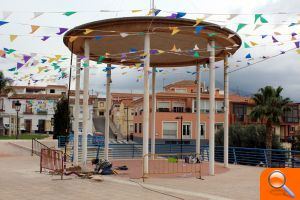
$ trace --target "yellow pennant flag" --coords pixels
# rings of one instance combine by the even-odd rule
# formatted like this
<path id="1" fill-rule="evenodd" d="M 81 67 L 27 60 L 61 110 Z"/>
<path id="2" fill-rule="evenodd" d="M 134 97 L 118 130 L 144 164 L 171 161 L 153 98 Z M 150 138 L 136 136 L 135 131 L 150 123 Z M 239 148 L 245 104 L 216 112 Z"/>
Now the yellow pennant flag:
<path id="1" fill-rule="evenodd" d="M 160 54 L 164 53 L 166 52 L 162 50 L 158 50 L 159 55 Z"/>
<path id="2" fill-rule="evenodd" d="M 79 36 L 70 36 L 69 38 L 69 42 L 71 42 L 71 43 L 75 41 L 78 37 Z"/>
<path id="3" fill-rule="evenodd" d="M 128 74 L 127 73 L 127 72 L 123 72 L 122 75 Z"/>
<path id="4" fill-rule="evenodd" d="M 253 46 L 259 45 L 257 43 L 250 41 L 250 44 Z"/>
<path id="5" fill-rule="evenodd" d="M 170 51 L 174 52 L 177 52 L 177 49 L 175 43 L 173 47 Z"/>
<path id="6" fill-rule="evenodd" d="M 176 34 L 181 30 L 177 27 L 169 27 L 170 31 L 171 29 L 172 31 L 171 35 L 175 35 Z"/>
<path id="7" fill-rule="evenodd" d="M 278 32 L 274 32 L 275 35 L 280 35 L 282 34 Z"/>
<path id="8" fill-rule="evenodd" d="M 10 35 L 10 41 L 12 42 L 19 36 L 16 35 Z"/>
<path id="9" fill-rule="evenodd" d="M 55 61 L 57 61 L 63 56 L 60 55 L 55 55 Z"/>
<path id="10" fill-rule="evenodd" d="M 86 35 L 94 31 L 95 30 L 89 29 L 85 29 L 85 32 L 82 34 Z"/>
<path id="11" fill-rule="evenodd" d="M 51 63 L 57 59 L 55 58 L 50 58 L 48 62 Z"/>
<path id="12" fill-rule="evenodd" d="M 193 26 L 196 26 L 200 24 L 203 20 L 202 18 L 198 18 L 197 17 L 196 22 Z"/>
<path id="13" fill-rule="evenodd" d="M 130 12 L 134 13 L 141 12 L 143 10 L 133 10 Z"/>
<path id="14" fill-rule="evenodd" d="M 295 51 L 298 52 L 296 53 L 300 54 L 300 49 L 299 49 Z"/>
<path id="15" fill-rule="evenodd" d="M 33 30 L 29 33 L 32 34 L 37 31 L 40 27 L 40 26 L 35 25 L 31 25 L 31 30 Z"/>

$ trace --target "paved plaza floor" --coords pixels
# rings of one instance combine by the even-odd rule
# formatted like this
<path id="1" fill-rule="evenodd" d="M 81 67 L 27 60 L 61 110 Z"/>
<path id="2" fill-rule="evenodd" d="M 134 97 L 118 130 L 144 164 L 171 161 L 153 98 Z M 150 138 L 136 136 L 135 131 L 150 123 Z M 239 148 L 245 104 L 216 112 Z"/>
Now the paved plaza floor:
<path id="1" fill-rule="evenodd" d="M 193 177 L 183 178 L 148 178 L 144 184 L 141 179 L 130 179 L 126 177 L 110 176 L 105 176 L 103 181 L 99 182 L 92 180 L 77 178 L 75 176 L 67 177 L 67 180 L 59 180 L 60 176 L 53 176 L 39 173 L 39 158 L 35 156 L 33 157 L 25 153 L 19 154 L 19 151 L 14 151 L 14 155 L 2 152 L 2 157 L 0 153 L 0 200 L 56 200 L 60 199 L 71 200 L 79 200 L 108 199 L 112 200 L 117 199 L 123 200 L 148 199 L 194 199 L 203 200 L 207 199 L 226 200 L 234 199 L 238 200 L 249 199 L 254 200 L 259 198 L 259 177 L 263 168 L 240 166 L 232 166 L 228 172 L 213 176 L 205 176 L 203 181 Z"/>

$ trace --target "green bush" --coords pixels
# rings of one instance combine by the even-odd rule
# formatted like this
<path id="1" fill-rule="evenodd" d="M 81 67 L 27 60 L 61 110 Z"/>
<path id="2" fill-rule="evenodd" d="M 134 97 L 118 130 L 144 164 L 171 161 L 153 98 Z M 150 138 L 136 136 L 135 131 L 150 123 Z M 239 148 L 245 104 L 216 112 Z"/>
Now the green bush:
<path id="1" fill-rule="evenodd" d="M 246 125 L 234 124 L 229 127 L 229 146 L 234 147 L 256 148 L 266 148 L 266 126 L 264 125 Z M 216 134 L 215 139 L 216 145 L 222 146 L 224 145 L 223 140 L 224 142 L 224 130 L 222 129 L 217 133 Z M 278 136 L 273 134 L 273 138 L 272 145 L 273 149 L 277 149 L 281 148 L 280 142 Z"/>

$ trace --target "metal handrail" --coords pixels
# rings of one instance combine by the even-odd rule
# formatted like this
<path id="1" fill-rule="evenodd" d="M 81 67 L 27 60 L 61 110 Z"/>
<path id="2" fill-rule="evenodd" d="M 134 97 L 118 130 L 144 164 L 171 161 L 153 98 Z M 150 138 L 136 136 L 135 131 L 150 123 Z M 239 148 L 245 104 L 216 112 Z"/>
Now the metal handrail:
<path id="1" fill-rule="evenodd" d="M 31 156 L 33 156 L 33 154 L 40 156 L 41 152 L 41 149 L 51 149 L 51 148 L 40 142 L 35 138 L 33 138 L 32 141 L 32 147 Z"/>

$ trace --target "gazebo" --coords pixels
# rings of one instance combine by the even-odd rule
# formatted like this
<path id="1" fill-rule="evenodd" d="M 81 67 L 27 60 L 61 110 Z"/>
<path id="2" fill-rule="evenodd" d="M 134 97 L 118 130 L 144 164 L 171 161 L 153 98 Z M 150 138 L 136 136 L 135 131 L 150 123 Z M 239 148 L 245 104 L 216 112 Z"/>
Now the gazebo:
<path id="1" fill-rule="evenodd" d="M 200 156 L 200 66 L 204 65 L 209 67 L 209 76 L 210 80 L 209 89 L 210 98 L 209 117 L 210 121 L 209 126 L 209 174 L 214 176 L 214 151 L 215 145 L 214 141 L 215 129 L 215 62 L 224 60 L 224 84 L 225 100 L 224 113 L 225 117 L 224 128 L 224 165 L 228 168 L 228 134 L 229 110 L 228 72 L 228 57 L 236 52 L 241 44 L 241 39 L 236 33 L 228 29 L 215 24 L 187 19 L 151 16 L 146 17 L 136 17 L 116 18 L 97 21 L 81 25 L 68 31 L 64 37 L 64 44 L 77 56 L 75 113 L 79 111 L 79 101 L 80 63 L 78 59 L 83 56 L 85 60 L 84 75 L 83 126 L 83 139 L 82 143 L 83 153 L 83 169 L 86 165 L 87 155 L 87 125 L 89 113 L 88 108 L 89 68 L 89 60 L 96 61 L 107 64 L 106 103 L 107 107 L 105 115 L 106 120 L 105 129 L 105 158 L 108 159 L 109 132 L 110 89 L 111 65 L 134 65 L 143 67 L 144 73 L 143 123 L 143 156 L 147 157 L 144 161 L 144 173 L 148 173 L 148 157 L 149 133 L 151 129 L 151 154 L 155 154 L 155 124 L 156 100 L 155 96 L 156 70 L 157 67 L 175 67 L 196 66 L 197 96 L 197 123 L 196 154 Z M 78 115 L 75 114 L 75 122 L 74 131 L 75 135 L 74 146 L 74 150 L 75 164 L 78 164 Z M 152 67 L 152 114 L 150 117 L 149 106 L 149 71 Z M 151 116 L 153 122 L 150 129 L 149 120 Z"/>

